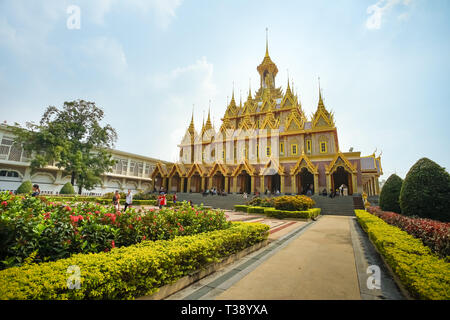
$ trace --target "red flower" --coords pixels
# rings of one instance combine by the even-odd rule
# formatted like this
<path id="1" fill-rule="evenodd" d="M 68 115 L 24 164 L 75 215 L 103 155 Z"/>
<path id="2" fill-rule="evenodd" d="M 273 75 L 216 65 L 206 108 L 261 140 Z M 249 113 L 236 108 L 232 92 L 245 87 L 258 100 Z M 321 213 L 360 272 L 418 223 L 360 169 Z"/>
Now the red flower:
<path id="1" fill-rule="evenodd" d="M 70 206 L 66 206 L 65 209 L 67 211 L 72 211 L 72 208 Z"/>
<path id="2" fill-rule="evenodd" d="M 114 247 L 115 249 L 115 243 L 113 239 L 111 243 L 113 249 Z"/>
<path id="3" fill-rule="evenodd" d="M 8 203 L 5 201 L 4 200 L 1 204 L 6 207 Z"/>
<path id="4" fill-rule="evenodd" d="M 95 214 L 99 214 L 100 212 L 99 211 L 95 211 Z"/>
<path id="5" fill-rule="evenodd" d="M 142 239 L 142 240 L 146 240 L 146 236 L 144 235 Z"/>
<path id="6" fill-rule="evenodd" d="M 129 228 L 132 229 L 133 229 L 133 227 L 130 223 Z"/>

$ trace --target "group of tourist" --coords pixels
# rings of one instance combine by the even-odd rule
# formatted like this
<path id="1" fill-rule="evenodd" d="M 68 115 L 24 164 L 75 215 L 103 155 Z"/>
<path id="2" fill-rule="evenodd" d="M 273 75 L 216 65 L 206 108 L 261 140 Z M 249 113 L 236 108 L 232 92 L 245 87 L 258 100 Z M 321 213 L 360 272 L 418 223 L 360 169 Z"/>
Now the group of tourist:
<path id="1" fill-rule="evenodd" d="M 348 189 L 346 185 L 342 184 L 339 188 L 335 189 L 336 190 L 332 189 L 330 190 L 330 194 L 328 195 L 326 189 L 323 189 L 322 194 L 322 196 L 327 196 L 327 194 L 330 198 L 333 198 L 337 196 L 347 196 L 348 194 Z"/>
<path id="2" fill-rule="evenodd" d="M 210 196 L 214 195 L 225 196 L 227 195 L 225 191 L 219 190 L 217 190 L 214 186 L 212 189 L 208 189 L 202 192 L 203 196 L 212 195 Z"/>

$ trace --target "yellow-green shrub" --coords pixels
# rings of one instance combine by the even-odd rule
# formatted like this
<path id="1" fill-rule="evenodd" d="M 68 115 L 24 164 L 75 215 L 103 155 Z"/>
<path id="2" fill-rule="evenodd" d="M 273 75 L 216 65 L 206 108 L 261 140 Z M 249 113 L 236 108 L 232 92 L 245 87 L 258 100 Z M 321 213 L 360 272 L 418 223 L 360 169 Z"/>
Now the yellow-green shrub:
<path id="1" fill-rule="evenodd" d="M 247 208 L 250 206 L 247 205 L 236 205 L 234 206 L 235 210 L 235 211 L 240 212 L 247 212 Z"/>
<path id="2" fill-rule="evenodd" d="M 395 273 L 396 273 L 405 287 L 411 294 L 414 298 L 423 299 L 431 299 L 435 300 L 442 299 L 446 300 L 450 299 L 450 264 L 436 255 L 418 239 L 401 230 L 397 227 L 389 225 L 381 219 L 363 210 L 355 210 L 358 221 L 364 230 L 368 233 L 369 237 Z"/>
<path id="3" fill-rule="evenodd" d="M 319 208 L 314 208 L 302 211 L 297 211 L 279 210 L 272 208 L 267 208 L 263 211 L 268 217 L 272 217 L 280 219 L 288 218 L 301 219 L 309 219 L 314 218 L 320 215 L 321 209 Z"/>
<path id="4" fill-rule="evenodd" d="M 178 237 L 172 240 L 144 241 L 136 245 L 114 249 L 109 253 L 86 254 L 78 254 L 66 259 L 56 261 L 20 267 L 13 267 L 0 272 L 0 299 L 132 299 L 139 296 L 148 295 L 157 292 L 159 287 L 175 282 L 182 277 L 212 262 L 217 262 L 222 258 L 267 239 L 269 226 L 263 224 L 253 223 L 241 223 L 235 222 L 231 228 L 224 230 L 216 231 L 190 236 Z M 79 266 L 81 273 L 81 289 L 68 289 L 67 284 L 68 277 L 67 268 L 73 265 Z"/>

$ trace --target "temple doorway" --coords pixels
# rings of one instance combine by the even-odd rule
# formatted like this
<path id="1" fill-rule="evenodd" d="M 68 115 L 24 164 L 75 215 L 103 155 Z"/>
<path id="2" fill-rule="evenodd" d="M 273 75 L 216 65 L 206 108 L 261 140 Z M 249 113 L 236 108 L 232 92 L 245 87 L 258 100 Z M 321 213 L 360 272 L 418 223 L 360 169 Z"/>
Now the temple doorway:
<path id="1" fill-rule="evenodd" d="M 277 172 L 276 174 L 270 175 L 268 177 L 268 182 L 267 186 L 271 193 L 274 194 L 278 191 L 281 191 L 281 178 L 279 174 Z"/>
<path id="2" fill-rule="evenodd" d="M 191 178 L 191 192 L 197 193 L 201 192 L 201 176 L 197 173 L 195 173 Z"/>
<path id="3" fill-rule="evenodd" d="M 236 190 L 240 193 L 244 193 L 245 192 L 248 194 L 252 193 L 251 192 L 251 177 L 244 169 L 241 174 L 238 175 L 238 182 L 237 187 L 238 185 L 238 190 Z"/>
<path id="4" fill-rule="evenodd" d="M 352 195 L 353 192 L 351 174 L 347 171 L 346 171 L 344 167 L 340 166 L 339 166 L 336 171 L 332 174 L 332 182 L 333 190 L 340 189 L 338 188 L 342 185 L 348 189 L 348 195 Z"/>
<path id="5" fill-rule="evenodd" d="M 225 178 L 221 172 L 217 172 L 212 178 L 212 188 L 214 188 L 217 190 L 222 192 L 225 191 Z"/>
<path id="6" fill-rule="evenodd" d="M 312 190 L 312 194 L 314 194 L 314 175 L 310 172 L 309 172 L 307 168 L 302 168 L 302 169 L 296 176 L 297 195 L 298 194 L 303 194 L 303 195 L 307 194 L 308 189 Z"/>

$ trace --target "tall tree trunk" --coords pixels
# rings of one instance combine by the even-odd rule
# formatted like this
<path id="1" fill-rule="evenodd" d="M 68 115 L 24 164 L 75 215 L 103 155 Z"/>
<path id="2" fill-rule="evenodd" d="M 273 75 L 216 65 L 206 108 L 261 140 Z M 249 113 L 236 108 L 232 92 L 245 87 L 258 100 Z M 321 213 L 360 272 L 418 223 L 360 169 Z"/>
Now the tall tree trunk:
<path id="1" fill-rule="evenodd" d="M 73 187 L 75 183 L 75 172 L 72 172 L 71 177 L 71 183 Z"/>
<path id="2" fill-rule="evenodd" d="M 82 193 L 82 187 L 83 186 L 79 185 L 78 192 L 79 195 L 83 194 Z"/>

